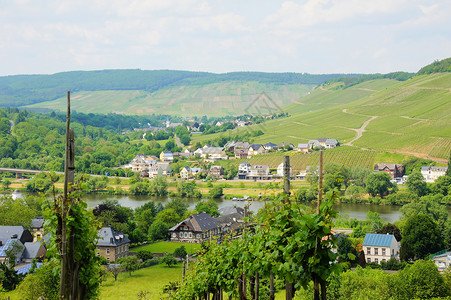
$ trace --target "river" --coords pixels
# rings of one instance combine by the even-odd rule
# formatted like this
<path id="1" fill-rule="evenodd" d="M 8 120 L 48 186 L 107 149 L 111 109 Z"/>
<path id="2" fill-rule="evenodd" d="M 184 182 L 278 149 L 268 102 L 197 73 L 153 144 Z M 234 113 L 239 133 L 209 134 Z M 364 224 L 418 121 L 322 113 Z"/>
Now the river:
<path id="1" fill-rule="evenodd" d="M 399 220 L 401 216 L 401 206 L 389 205 L 353 204 L 355 203 L 340 203 L 333 206 L 342 215 L 346 214 L 350 217 L 365 221 L 367 212 L 371 211 L 379 213 L 383 219 L 391 223 Z M 134 209 L 141 206 L 151 200 L 164 205 L 172 199 L 168 197 L 134 196 L 118 195 L 96 194 L 87 194 L 82 197 L 87 201 L 89 207 L 93 208 L 107 199 L 117 200 L 120 205 Z M 256 212 L 266 203 L 263 201 L 238 201 L 219 199 L 215 202 L 217 202 L 219 208 L 230 206 L 244 207 L 246 204 L 250 204 L 250 210 Z M 195 205 L 200 200 L 187 198 L 186 201 L 188 204 L 190 209 L 194 209 Z M 21 197 L 21 193 L 13 193 L 13 198 Z M 451 215 L 451 207 L 448 205 L 447 210 L 449 215 Z"/>
<path id="2" fill-rule="evenodd" d="M 348 203 L 341 203 L 334 205 L 335 209 L 339 211 L 341 215 L 347 214 L 351 217 L 361 220 L 365 220 L 368 211 L 378 212 L 382 218 L 392 223 L 400 219 L 401 214 L 400 210 L 401 206 L 385 205 L 354 204 Z M 152 200 L 158 203 L 162 203 L 163 205 L 172 199 L 168 197 L 130 196 L 123 196 L 99 194 L 86 194 L 84 197 L 90 207 L 94 207 L 107 199 L 115 199 L 123 206 L 133 208 L 141 206 L 147 202 Z M 219 208 L 231 206 L 245 207 L 243 206 L 250 203 L 250 210 L 256 212 L 266 203 L 263 201 L 251 201 L 249 202 L 218 199 L 217 202 Z M 193 209 L 199 200 L 195 199 L 185 199 L 189 205 L 189 208 Z"/>

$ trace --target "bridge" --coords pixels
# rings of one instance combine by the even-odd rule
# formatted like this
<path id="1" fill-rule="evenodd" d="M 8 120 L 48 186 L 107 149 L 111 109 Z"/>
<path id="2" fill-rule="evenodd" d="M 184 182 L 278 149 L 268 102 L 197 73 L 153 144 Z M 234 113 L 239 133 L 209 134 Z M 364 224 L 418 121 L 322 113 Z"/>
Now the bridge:
<path id="1" fill-rule="evenodd" d="M 32 174 L 36 175 L 36 174 L 48 172 L 48 171 L 35 170 L 25 169 L 10 168 L 6 168 L 0 167 L 0 172 L 5 172 L 14 173 L 16 174 L 16 178 L 18 179 L 22 177 L 22 174 Z M 65 174 L 62 172 L 54 172 L 57 174 Z"/>

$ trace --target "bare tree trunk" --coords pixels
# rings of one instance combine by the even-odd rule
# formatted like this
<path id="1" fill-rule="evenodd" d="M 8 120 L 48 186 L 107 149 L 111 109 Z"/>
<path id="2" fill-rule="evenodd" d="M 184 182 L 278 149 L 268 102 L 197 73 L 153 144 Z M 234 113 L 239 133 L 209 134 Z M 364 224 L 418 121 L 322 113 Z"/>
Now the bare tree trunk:
<path id="1" fill-rule="evenodd" d="M 323 300 L 327 300 L 327 282 L 323 280 L 321 280 L 321 299 Z"/>
<path id="2" fill-rule="evenodd" d="M 270 295 L 269 299 L 271 300 L 275 300 L 275 296 L 274 281 L 274 276 L 272 272 L 270 274 Z"/>
<path id="3" fill-rule="evenodd" d="M 255 291 L 254 298 L 255 300 L 259 300 L 259 284 L 260 286 L 259 274 L 260 273 L 256 272 L 255 277 Z"/>
<path id="4" fill-rule="evenodd" d="M 314 278 L 314 300 L 320 300 L 320 290 L 319 286 L 318 279 L 315 275 Z"/>
<path id="5" fill-rule="evenodd" d="M 182 283 L 184 282 L 186 269 L 186 260 L 183 260 L 183 264 L 182 275 Z"/>
<path id="6" fill-rule="evenodd" d="M 250 297 L 248 298 L 252 299 L 256 299 L 254 297 L 255 281 L 255 277 L 251 276 L 249 279 L 249 283 Z"/>
<path id="7" fill-rule="evenodd" d="M 286 300 L 292 300 L 294 295 L 294 284 L 288 281 L 286 281 Z"/>

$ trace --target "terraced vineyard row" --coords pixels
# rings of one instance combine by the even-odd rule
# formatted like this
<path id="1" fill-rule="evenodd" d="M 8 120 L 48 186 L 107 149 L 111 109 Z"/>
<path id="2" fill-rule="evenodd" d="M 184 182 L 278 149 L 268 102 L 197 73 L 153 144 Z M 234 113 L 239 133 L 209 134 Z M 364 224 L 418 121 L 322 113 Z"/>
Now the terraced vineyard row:
<path id="1" fill-rule="evenodd" d="M 375 159 L 376 153 L 375 151 L 361 150 L 354 148 L 345 147 L 341 148 L 326 150 L 323 152 L 324 164 L 333 163 L 349 167 L 360 166 L 368 168 L 372 168 Z M 301 170 L 305 170 L 307 166 L 319 165 L 319 152 L 314 152 L 309 154 L 295 153 L 290 155 L 290 159 L 293 170 L 297 171 Z M 275 169 L 283 160 L 283 156 L 279 154 L 267 154 L 253 157 L 247 161 L 252 165 L 258 164 L 269 165 L 270 169 Z"/>
<path id="2" fill-rule="evenodd" d="M 435 157 L 442 157 L 446 158 L 449 157 L 451 150 L 451 139 L 447 138 L 439 138 L 432 148 L 429 153 L 430 156 Z"/>

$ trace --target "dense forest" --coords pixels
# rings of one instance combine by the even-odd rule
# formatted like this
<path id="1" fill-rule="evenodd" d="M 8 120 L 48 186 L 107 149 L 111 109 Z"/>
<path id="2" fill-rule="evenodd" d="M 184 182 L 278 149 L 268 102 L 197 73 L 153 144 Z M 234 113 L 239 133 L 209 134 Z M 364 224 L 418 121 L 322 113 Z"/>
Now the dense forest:
<path id="1" fill-rule="evenodd" d="M 143 70 L 136 69 L 132 70 L 75 71 L 66 72 L 49 75 L 28 75 L 6 76 L 0 77 L 0 106 L 4 107 L 11 106 L 15 107 L 54 100 L 65 94 L 68 89 L 73 92 L 86 91 L 117 90 L 142 90 L 150 92 L 154 92 L 165 87 L 185 85 L 202 85 L 212 83 L 228 81 L 253 81 L 278 84 L 309 84 L 318 85 L 329 79 L 344 76 L 344 74 L 328 74 L 316 75 L 304 73 L 274 73 L 252 72 L 237 72 L 220 74 L 201 72 L 162 70 Z"/>

